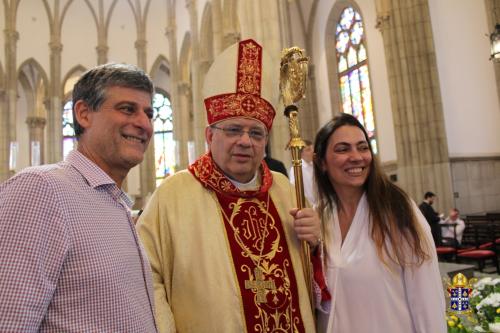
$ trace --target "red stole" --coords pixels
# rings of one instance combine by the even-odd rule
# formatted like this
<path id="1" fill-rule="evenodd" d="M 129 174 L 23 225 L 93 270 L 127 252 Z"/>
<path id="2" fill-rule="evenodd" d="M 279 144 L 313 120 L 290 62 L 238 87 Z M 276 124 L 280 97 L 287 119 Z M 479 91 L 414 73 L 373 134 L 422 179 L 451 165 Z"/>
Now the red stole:
<path id="1" fill-rule="evenodd" d="M 268 191 L 272 184 L 272 175 L 264 162 L 261 166 L 262 175 L 262 185 L 258 191 L 239 191 L 214 163 L 210 154 L 205 154 L 192 164 L 189 168 L 190 172 L 206 187 L 215 192 L 224 221 L 224 224 L 233 262 L 235 275 L 238 281 L 246 325 L 247 332 L 305 332 L 299 306 L 297 284 L 283 227 L 277 211 Z"/>

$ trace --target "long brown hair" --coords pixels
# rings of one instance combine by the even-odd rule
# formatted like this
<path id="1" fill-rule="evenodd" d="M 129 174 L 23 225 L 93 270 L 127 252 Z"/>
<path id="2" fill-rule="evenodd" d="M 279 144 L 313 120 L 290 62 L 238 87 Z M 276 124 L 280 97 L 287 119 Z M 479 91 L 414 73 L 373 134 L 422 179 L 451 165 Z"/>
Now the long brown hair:
<path id="1" fill-rule="evenodd" d="M 386 258 L 402 266 L 414 264 L 421 265 L 426 259 L 430 258 L 428 250 L 430 244 L 416 218 L 411 200 L 403 190 L 389 180 L 383 171 L 377 158 L 373 153 L 371 145 L 369 147 L 372 159 L 368 176 L 364 186 L 369 207 L 371 222 L 371 236 L 375 244 L 378 256 L 384 264 L 388 264 Z M 323 221 L 328 221 L 334 208 L 339 205 L 339 198 L 326 173 L 322 167 L 326 157 L 329 139 L 336 130 L 343 126 L 353 126 L 362 130 L 367 142 L 369 142 L 367 132 L 357 119 L 349 114 L 341 113 L 323 126 L 316 135 L 314 147 L 314 172 L 318 195 L 318 210 L 323 216 Z"/>

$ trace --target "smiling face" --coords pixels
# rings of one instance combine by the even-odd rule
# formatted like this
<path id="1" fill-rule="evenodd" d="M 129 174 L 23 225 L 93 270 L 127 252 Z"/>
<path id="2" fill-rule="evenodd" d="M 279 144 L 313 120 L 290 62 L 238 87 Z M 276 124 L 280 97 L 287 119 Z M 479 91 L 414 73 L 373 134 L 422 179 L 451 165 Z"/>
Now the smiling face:
<path id="1" fill-rule="evenodd" d="M 265 150 L 265 146 L 267 142 L 267 130 L 262 122 L 252 119 L 239 117 L 225 120 L 216 123 L 213 127 L 208 126 L 206 130 L 206 139 L 214 161 L 218 166 L 226 175 L 235 180 L 242 183 L 247 183 L 253 178 L 264 157 Z M 249 132 L 263 133 L 265 135 L 264 139 L 258 141 L 250 138 Z M 231 133 L 239 130 L 246 132 L 240 136 Z"/>
<path id="2" fill-rule="evenodd" d="M 329 138 L 325 157 L 322 163 L 323 172 L 325 170 L 332 185 L 337 193 L 354 190 L 358 191 L 363 191 L 363 187 L 369 174 L 372 157 L 368 143 L 362 130 L 356 126 L 345 125 L 338 128 Z"/>
<path id="3" fill-rule="evenodd" d="M 105 100 L 97 111 L 91 110 L 85 102 L 80 99 L 75 105 L 75 114 L 84 131 L 78 142 L 78 150 L 95 163 L 113 179 L 119 186 L 130 169 L 141 162 L 153 132 L 153 127 L 151 121 L 153 110 L 151 104 L 151 95 L 144 91 L 125 87 L 113 86 L 106 89 Z"/>

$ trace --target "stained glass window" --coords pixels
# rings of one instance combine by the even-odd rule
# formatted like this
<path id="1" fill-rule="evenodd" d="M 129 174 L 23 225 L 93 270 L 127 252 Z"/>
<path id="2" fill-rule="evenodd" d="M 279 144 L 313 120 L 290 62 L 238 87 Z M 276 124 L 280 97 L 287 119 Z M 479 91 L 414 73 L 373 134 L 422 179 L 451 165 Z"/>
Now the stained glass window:
<path id="1" fill-rule="evenodd" d="M 343 112 L 352 114 L 362 123 L 367 131 L 373 151 L 377 153 L 377 145 L 375 124 L 369 76 L 369 71 L 367 59 L 366 44 L 364 32 L 364 25 L 360 14 L 353 7 L 347 7 L 342 11 L 336 27 L 336 49 L 339 78 L 340 93 Z"/>
<path id="2" fill-rule="evenodd" d="M 73 119 L 72 108 L 73 104 L 71 100 L 65 103 L 63 110 L 62 119 L 63 146 L 63 158 L 65 159 L 71 150 L 75 148 L 76 144 L 76 140 L 74 128 Z"/>
<path id="3" fill-rule="evenodd" d="M 167 96 L 161 93 L 156 93 L 153 100 L 154 116 L 153 115 L 154 134 L 155 156 L 155 167 L 156 185 L 158 186 L 164 178 L 174 173 L 176 164 L 175 157 L 176 156 L 175 149 L 175 142 L 173 138 L 173 123 L 171 102 Z"/>

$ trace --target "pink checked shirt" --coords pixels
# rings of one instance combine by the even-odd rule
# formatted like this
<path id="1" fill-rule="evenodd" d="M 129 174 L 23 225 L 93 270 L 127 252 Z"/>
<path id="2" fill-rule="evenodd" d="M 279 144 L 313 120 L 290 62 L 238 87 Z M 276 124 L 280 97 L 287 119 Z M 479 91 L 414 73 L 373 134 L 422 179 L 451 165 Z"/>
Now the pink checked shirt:
<path id="1" fill-rule="evenodd" d="M 92 162 L 75 150 L 68 157 L 66 161 L 56 164 L 26 169 L 0 185 L 0 332 L 156 332 L 153 307 L 152 280 L 148 261 L 138 239 L 130 213 L 130 200 L 111 178 Z"/>

